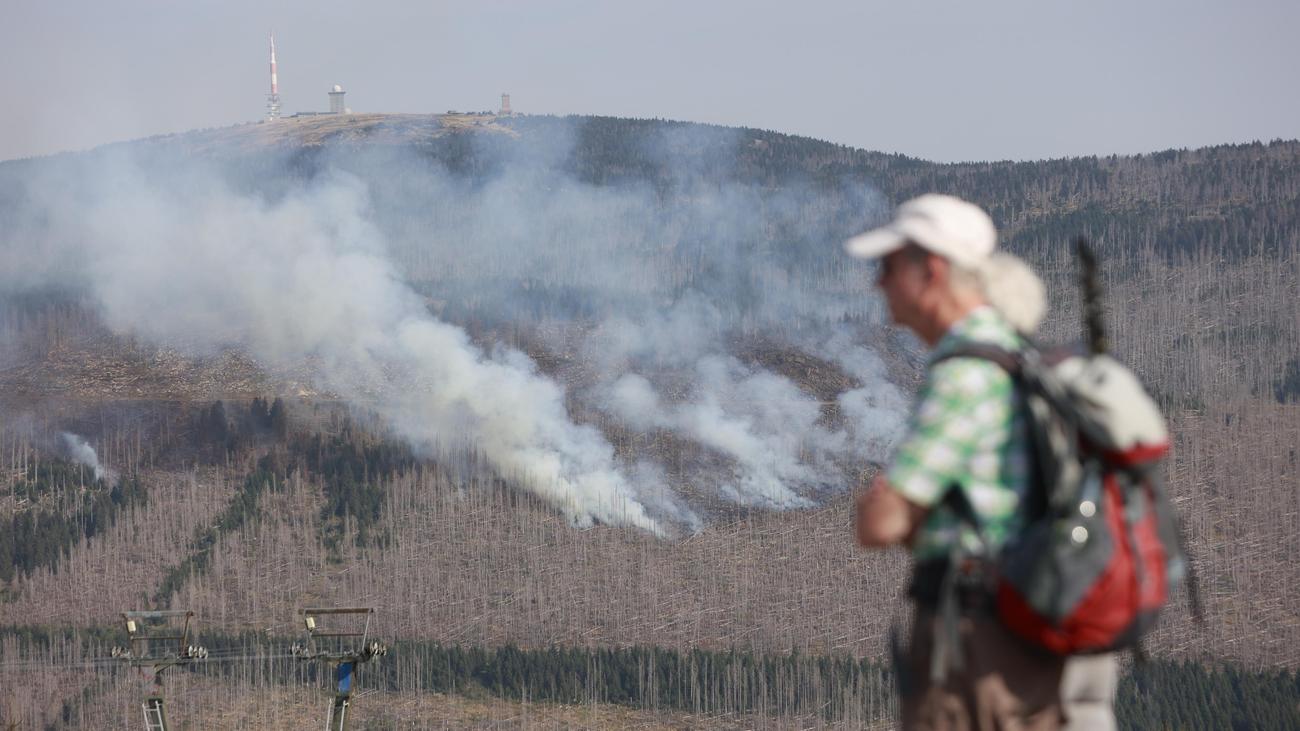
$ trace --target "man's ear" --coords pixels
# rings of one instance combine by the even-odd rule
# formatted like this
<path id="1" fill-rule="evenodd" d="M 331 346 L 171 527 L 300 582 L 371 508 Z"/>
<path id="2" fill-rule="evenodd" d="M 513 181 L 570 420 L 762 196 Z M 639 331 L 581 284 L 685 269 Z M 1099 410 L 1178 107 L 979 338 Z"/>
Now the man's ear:
<path id="1" fill-rule="evenodd" d="M 946 259 L 938 255 L 927 252 L 924 265 L 926 283 L 941 282 L 946 282 L 948 278 L 949 272 L 950 262 Z"/>

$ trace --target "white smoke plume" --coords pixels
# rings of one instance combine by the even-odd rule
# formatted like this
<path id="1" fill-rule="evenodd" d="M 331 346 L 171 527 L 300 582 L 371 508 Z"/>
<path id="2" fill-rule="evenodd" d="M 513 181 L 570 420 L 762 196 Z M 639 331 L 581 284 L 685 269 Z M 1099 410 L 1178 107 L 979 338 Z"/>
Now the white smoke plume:
<path id="1" fill-rule="evenodd" d="M 840 430 L 824 425 L 820 403 L 789 380 L 728 355 L 724 339 L 730 331 L 771 327 L 798 330 L 801 324 L 879 313 L 864 286 L 820 265 L 817 288 L 792 280 L 802 258 L 839 256 L 838 234 L 826 229 L 801 234 L 792 222 L 818 220 L 807 208 L 824 204 L 803 190 L 764 195 L 751 186 L 694 183 L 690 165 L 670 150 L 686 143 L 673 132 L 645 153 L 667 169 L 681 172 L 669 194 L 642 184 L 596 186 L 563 169 L 573 140 L 516 150 L 496 176 L 474 183 L 402 151 L 380 148 L 335 162 L 322 153 L 304 182 L 282 174 L 270 185 L 165 150 L 145 157 L 127 149 L 28 166 L 0 181 L 0 202 L 25 211 L 0 232 L 0 252 L 22 269 L 0 273 L 0 289 L 32 279 L 68 283 L 91 295 L 112 330 L 203 353 L 237 346 L 274 368 L 311 362 L 323 388 L 376 412 L 417 449 L 458 444 L 474 446 L 501 474 L 517 478 L 581 526 L 597 521 L 665 533 L 670 523 L 698 527 L 699 517 L 663 484 L 662 469 L 650 462 L 621 463 L 600 431 L 569 418 L 563 389 L 517 349 L 476 345 L 463 329 L 430 314 L 430 301 L 510 322 L 520 317 L 603 320 L 583 351 L 599 375 L 590 391 L 578 395 L 635 429 L 668 429 L 725 456 L 735 466 L 716 494 L 739 504 L 778 508 L 808 506 L 816 489 L 838 487 L 837 459 L 879 459 L 902 418 L 902 405 L 870 350 L 835 346 L 868 386 L 839 398 L 849 424 Z M 647 375 L 664 368 L 688 374 L 691 386 L 673 399 L 656 392 Z M 780 249 L 755 249 L 775 228 L 810 238 Z M 873 211 L 876 199 L 849 189 L 839 194 Z M 833 254 L 801 245 L 819 236 Z M 268 151 L 271 171 L 289 164 Z"/>
<path id="2" fill-rule="evenodd" d="M 105 479 L 113 480 L 113 472 L 99 462 L 96 450 L 83 438 L 75 434 L 67 432 L 61 432 L 60 437 L 63 447 L 66 451 L 69 459 L 76 463 L 81 464 L 92 469 L 96 480 Z"/>
<path id="3" fill-rule="evenodd" d="M 137 181 L 82 214 L 81 235 L 97 242 L 93 257 L 94 285 L 110 326 L 161 341 L 207 348 L 235 345 L 272 364 L 292 364 L 310 358 L 320 362 L 321 386 L 352 402 L 370 404 L 419 447 L 442 443 L 471 442 L 501 473 L 524 476 L 531 487 L 581 525 L 597 520 L 660 532 L 612 461 L 612 449 L 595 429 L 569 421 L 559 387 L 538 375 L 527 357 L 509 350 L 488 355 L 472 344 L 462 330 L 434 319 L 385 258 L 382 237 L 366 219 L 367 193 L 358 180 L 342 174 L 273 203 L 235 194 L 210 178 L 191 178 L 180 194 Z"/>
<path id="4" fill-rule="evenodd" d="M 588 343 L 588 359 L 603 366 L 608 379 L 594 393 L 593 400 L 635 430 L 664 429 L 684 435 L 733 461 L 732 479 L 718 484 L 719 495 L 739 504 L 781 509 L 810 505 L 809 491 L 843 486 L 842 461 L 881 461 L 905 425 L 906 397 L 889 381 L 884 362 L 872 349 L 854 343 L 844 330 L 833 328 L 822 338 L 804 338 L 803 349 L 829 359 L 864 385 L 840 394 L 835 403 L 843 417 L 840 427 L 828 426 L 823 416 L 823 404 L 786 377 L 743 362 L 725 353 L 721 314 L 707 305 L 691 299 L 661 315 L 647 315 L 638 324 L 621 317 L 605 322 Z M 687 370 L 689 387 L 684 395 L 667 399 L 637 368 L 653 371 L 657 365 Z"/>
<path id="5" fill-rule="evenodd" d="M 891 450 L 904 430 L 909 400 L 902 391 L 889 380 L 885 363 L 875 351 L 851 340 L 842 332 L 837 332 L 821 344 L 818 351 L 852 375 L 863 385 L 839 395 L 837 401 L 840 409 L 846 420 L 853 448 L 856 453 L 878 461 Z"/>
<path id="6" fill-rule="evenodd" d="M 787 379 L 767 372 L 750 372 L 737 359 L 712 355 L 696 363 L 697 381 L 687 402 L 664 405 L 645 377 L 627 373 L 611 386 L 609 404 L 613 412 L 635 428 L 661 428 L 679 432 L 735 461 L 734 480 L 717 486 L 722 496 L 741 504 L 776 508 L 805 507 L 812 503 L 796 489 L 821 482 L 814 463 L 802 458 L 805 446 L 815 446 L 820 454 L 835 436 L 817 426 L 820 408 Z"/>

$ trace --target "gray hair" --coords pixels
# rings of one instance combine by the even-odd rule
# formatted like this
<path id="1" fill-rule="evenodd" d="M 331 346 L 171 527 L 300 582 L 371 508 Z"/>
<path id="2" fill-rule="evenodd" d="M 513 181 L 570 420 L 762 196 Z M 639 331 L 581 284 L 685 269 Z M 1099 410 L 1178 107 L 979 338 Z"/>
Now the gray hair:
<path id="1" fill-rule="evenodd" d="M 1003 252 L 994 252 L 973 269 L 952 266 L 952 286 L 976 290 L 1010 324 L 1019 332 L 1026 335 L 1032 335 L 1041 323 L 1046 311 L 1045 287 L 1041 280 L 1026 263 L 1014 255 Z"/>

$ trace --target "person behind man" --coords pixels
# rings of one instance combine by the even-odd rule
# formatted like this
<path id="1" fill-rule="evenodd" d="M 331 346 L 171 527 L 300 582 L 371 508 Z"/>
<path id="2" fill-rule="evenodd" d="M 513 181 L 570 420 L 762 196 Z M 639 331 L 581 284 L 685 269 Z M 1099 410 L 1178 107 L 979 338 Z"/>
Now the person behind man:
<path id="1" fill-rule="evenodd" d="M 877 281 L 894 322 L 913 331 L 933 352 L 908 428 L 891 464 L 856 501 L 856 534 L 863 546 L 910 545 L 915 569 L 909 594 L 915 603 L 912 638 L 899 666 L 903 729 L 1059 729 L 1062 719 L 1059 690 L 1065 659 L 1013 638 L 990 612 L 980 591 L 962 591 L 956 616 L 942 616 L 939 599 L 955 543 L 969 553 L 991 553 L 1023 526 L 1022 505 L 1030 491 L 1032 445 L 1022 413 L 1023 402 L 1007 372 L 989 360 L 947 354 L 974 342 L 1018 350 L 1043 316 L 1043 285 L 1022 261 L 996 250 L 996 230 L 989 216 L 975 205 L 951 196 L 928 194 L 902 204 L 890 224 L 847 241 L 846 250 L 854 257 L 879 260 Z M 965 511 L 980 523 L 978 533 L 960 516 Z"/>

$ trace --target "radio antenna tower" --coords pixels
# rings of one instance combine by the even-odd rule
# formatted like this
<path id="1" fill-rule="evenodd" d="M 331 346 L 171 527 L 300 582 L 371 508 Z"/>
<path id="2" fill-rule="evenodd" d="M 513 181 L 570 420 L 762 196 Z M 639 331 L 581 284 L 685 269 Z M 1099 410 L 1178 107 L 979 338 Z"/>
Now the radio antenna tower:
<path id="1" fill-rule="evenodd" d="M 270 35 L 270 92 L 267 97 L 267 121 L 275 121 L 280 119 L 281 108 L 278 90 L 278 83 L 274 36 L 272 31 Z"/>

